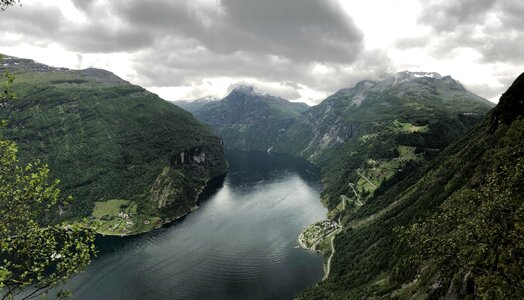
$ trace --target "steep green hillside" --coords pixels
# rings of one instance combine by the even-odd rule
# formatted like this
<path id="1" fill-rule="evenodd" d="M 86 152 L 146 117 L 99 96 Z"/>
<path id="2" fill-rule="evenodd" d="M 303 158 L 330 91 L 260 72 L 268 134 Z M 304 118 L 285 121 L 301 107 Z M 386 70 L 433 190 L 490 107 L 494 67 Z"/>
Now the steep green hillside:
<path id="1" fill-rule="evenodd" d="M 480 125 L 444 151 L 427 166 L 412 172 L 400 180 L 394 177 L 385 183 L 370 196 L 365 204 L 358 208 L 351 208 L 341 211 L 343 228 L 334 240 L 335 254 L 332 259 L 329 278 L 303 294 L 303 298 L 322 299 L 394 298 L 435 299 L 439 298 L 458 299 L 477 296 L 487 299 L 521 299 L 524 295 L 523 267 L 524 263 L 524 187 L 524 73 L 503 96 L 496 108 L 492 110 Z"/>
<path id="2" fill-rule="evenodd" d="M 390 184 L 426 161 L 436 156 L 439 152 L 480 120 L 493 105 L 488 101 L 469 92 L 449 76 L 443 77 L 435 73 L 418 73 L 402 72 L 387 77 L 381 81 L 362 81 L 352 88 L 342 90 L 331 96 L 320 104 L 310 109 L 294 122 L 281 136 L 273 151 L 304 157 L 317 163 L 322 168 L 324 189 L 322 196 L 323 200 L 330 210 L 342 205 L 342 195 L 356 201 L 352 206 L 360 205 L 378 188 L 386 181 Z"/>
<path id="3" fill-rule="evenodd" d="M 127 234 L 145 231 L 189 212 L 196 206 L 196 199 L 207 180 L 225 172 L 226 167 L 221 140 L 189 113 L 184 111 L 137 86 L 131 85 L 108 71 L 91 69 L 77 71 L 50 67 L 29 60 L 7 57 L 2 66 L 11 70 L 16 76 L 14 89 L 19 98 L 1 109 L 2 118 L 9 119 L 9 128 L 4 135 L 18 143 L 22 159 L 31 161 L 37 158 L 50 165 L 51 176 L 62 180 L 60 187 L 64 193 L 72 195 L 74 199 L 70 206 L 64 208 L 64 218 L 83 218 L 95 224 L 102 224 L 102 232 L 114 234 Z"/>
<path id="4" fill-rule="evenodd" d="M 311 109 L 282 135 L 282 143 L 275 148 L 295 153 L 313 160 L 319 157 L 323 152 L 352 138 L 364 135 L 376 130 L 378 126 L 391 125 L 396 121 L 403 123 L 407 126 L 414 125 L 431 130 L 435 126 L 451 121 L 464 123 L 471 116 L 475 117 L 486 112 L 487 107 L 493 107 L 488 101 L 469 92 L 449 76 L 443 77 L 435 73 L 421 73 L 401 72 L 387 77 L 381 81 L 364 81 L 357 83 L 354 87 L 341 90 Z M 452 132 L 442 132 L 441 143 L 446 144 L 444 139 L 456 135 L 462 128 L 455 128 L 457 124 L 450 124 L 443 129 L 448 129 Z"/>
<path id="5" fill-rule="evenodd" d="M 244 86 L 240 86 L 231 92 L 227 97 L 220 101 L 212 102 L 192 112 L 198 119 L 211 126 L 219 136 L 223 138 L 225 146 L 232 149 L 251 150 L 260 150 L 265 151 L 272 148 L 275 143 L 279 139 L 279 135 L 291 124 L 295 118 L 308 109 L 307 105 L 303 103 L 296 103 L 290 102 L 281 98 L 255 92 L 252 87 Z"/>

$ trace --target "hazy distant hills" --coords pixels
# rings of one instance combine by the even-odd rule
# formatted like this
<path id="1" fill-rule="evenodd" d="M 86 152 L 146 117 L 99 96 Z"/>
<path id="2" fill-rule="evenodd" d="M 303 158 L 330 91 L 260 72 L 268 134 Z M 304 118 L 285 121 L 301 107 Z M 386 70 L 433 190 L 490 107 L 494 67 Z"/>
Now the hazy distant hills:
<path id="1" fill-rule="evenodd" d="M 227 148 L 247 150 L 268 150 L 293 121 L 298 116 L 309 108 L 306 104 L 290 102 L 282 98 L 256 92 L 252 86 L 240 86 L 233 90 L 230 94 L 220 101 L 212 100 L 199 100 L 192 106 L 179 102 L 175 103 L 190 110 L 196 118 L 207 124 L 222 138 Z"/>
<path id="2" fill-rule="evenodd" d="M 9 122 L 9 127 L 3 134 L 19 144 L 22 159 L 28 161 L 39 159 L 49 165 L 52 177 L 61 179 L 60 187 L 65 195 L 71 194 L 75 199 L 65 210 L 67 218 L 85 218 L 89 222 L 102 222 L 101 232 L 113 234 L 126 234 L 145 231 L 189 212 L 195 207 L 197 197 L 207 180 L 225 172 L 226 167 L 221 140 L 189 113 L 167 102 L 138 86 L 132 85 L 107 71 L 98 69 L 72 70 L 51 67 L 26 59 L 7 57 L 1 63 L 0 67 L 10 69 L 16 76 L 14 89 L 19 99 L 9 102 L 0 112 Z"/>
<path id="3" fill-rule="evenodd" d="M 201 98 L 194 100 L 187 100 L 169 101 L 172 103 L 192 113 L 193 113 L 198 110 L 211 103 L 218 101 L 222 100 L 221 99 L 214 97 L 211 96 L 207 97 Z"/>

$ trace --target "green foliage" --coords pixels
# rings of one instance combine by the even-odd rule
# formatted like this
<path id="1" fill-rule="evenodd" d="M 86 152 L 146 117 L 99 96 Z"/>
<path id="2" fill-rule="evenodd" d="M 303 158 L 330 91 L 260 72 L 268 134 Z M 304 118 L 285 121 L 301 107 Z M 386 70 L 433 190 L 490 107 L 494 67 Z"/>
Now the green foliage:
<path id="1" fill-rule="evenodd" d="M 49 170 L 46 165 L 35 163 L 21 164 L 17 158 L 18 148 L 14 142 L 5 139 L 0 134 L 0 295 L 4 299 L 10 299 L 20 292 L 24 287 L 33 286 L 33 291 L 25 297 L 35 297 L 56 286 L 87 266 L 95 253 L 94 244 L 94 231 L 78 224 L 65 225 L 56 222 L 61 208 L 68 204 L 60 198 L 59 181 L 55 180 L 49 184 Z M 4 102 L 14 95 L 9 90 L 14 79 L 11 75 L 6 72 L 7 81 Z"/>
<path id="2" fill-rule="evenodd" d="M 14 77 L 7 69 L 0 73 L 0 82 L 2 82 L 2 87 L 3 91 L 1 96 L 0 97 L 0 105 L 4 104 L 7 101 L 16 99 L 16 95 L 13 91 L 12 86 L 14 82 Z M 0 62 L 2 62 L 3 58 L 3 57 L 0 53 Z"/>
<path id="3" fill-rule="evenodd" d="M 411 246 L 415 249 L 416 259 L 432 262 L 443 276 L 449 278 L 459 271 L 466 274 L 469 280 L 474 282 L 475 289 L 468 292 L 477 296 L 494 299 L 524 298 L 524 238 L 524 171 L 524 151 L 503 159 L 512 164 L 503 165 L 500 170 L 489 174 L 485 182 L 479 189 L 467 189 L 451 197 L 440 206 L 437 212 L 422 222 L 411 225 L 404 234 Z"/>
<path id="4" fill-rule="evenodd" d="M 30 60 L 10 58 L 8 68 L 18 76 L 14 86 L 18 95 L 18 100 L 8 104 L 0 113 L 5 118 L 9 118 L 10 128 L 4 134 L 19 145 L 21 160 L 27 162 L 35 157 L 50 165 L 50 178 L 60 178 L 60 190 L 73 196 L 70 206 L 64 208 L 63 219 L 80 221 L 91 216 L 95 202 L 117 199 L 123 199 L 136 202 L 139 218 L 159 217 L 154 227 L 188 212 L 195 204 L 198 193 L 207 180 L 226 172 L 226 164 L 220 139 L 188 113 L 137 86 L 132 85 L 106 71 L 93 69 L 77 71 L 49 67 Z M 172 186 L 183 191 L 171 200 L 172 206 L 161 208 L 155 202 L 152 189 L 154 182 L 166 167 L 173 169 Z M 206 154 L 206 162 L 196 163 L 190 153 L 202 152 Z M 188 158 L 183 165 L 177 162 L 183 152 Z M 147 228 L 135 227 L 128 234 L 142 232 Z"/>
<path id="5" fill-rule="evenodd" d="M 345 229 L 336 238 L 336 253 L 332 260 L 331 276 L 315 288 L 306 291 L 302 296 L 309 298 L 348 298 L 353 299 L 379 297 L 400 299 L 417 298 L 424 299 L 453 298 L 476 297 L 507 299 L 520 297 L 519 287 L 522 283 L 522 200 L 522 164 L 524 137 L 524 76 L 521 76 L 500 101 L 499 105 L 487 115 L 484 121 L 429 162 L 415 165 L 404 175 L 405 168 L 380 186 L 362 207 L 343 220 Z M 399 237 L 395 228 L 412 228 L 410 241 L 413 247 Z M 430 137 L 429 142 L 437 142 Z"/>
<path id="6" fill-rule="evenodd" d="M 14 81 L 14 77 L 8 70 L 4 70 L 4 74 L 0 75 L 0 81 L 5 81 L 3 84 L 3 89 L 4 91 L 2 97 L 0 97 L 0 101 L 4 101 L 8 99 L 12 100 L 16 99 L 16 94 L 13 92 L 12 87 Z"/>
<path id="7" fill-rule="evenodd" d="M 366 202 L 377 190 L 383 192 L 382 184 L 390 186 L 416 169 L 414 166 L 421 166 L 433 159 L 446 147 L 479 121 L 492 105 L 485 100 L 468 92 L 455 81 L 447 76 L 442 78 L 414 78 L 397 83 L 393 77 L 382 81 L 362 81 L 352 88 L 341 90 L 318 105 L 311 108 L 289 126 L 280 136 L 273 150 L 303 157 L 313 161 L 321 167 L 323 185 L 322 200 L 331 211 L 339 205 L 341 195 Z M 350 209 L 344 213 L 344 219 L 353 218 L 357 210 Z M 371 180 L 377 188 L 367 182 L 363 176 Z M 358 209 L 368 210 L 368 205 Z M 357 192 L 355 196 L 354 186 Z"/>
<path id="8" fill-rule="evenodd" d="M 14 5 L 18 3 L 18 4 L 22 5 L 20 4 L 20 0 L 0 0 L 0 11 L 4 11 L 5 10 L 9 7 Z"/>
<path id="9" fill-rule="evenodd" d="M 151 230 L 162 224 L 160 218 L 149 216 L 142 214 L 137 214 L 138 208 L 137 204 L 134 202 L 126 200 L 117 200 L 115 199 L 102 202 L 96 202 L 92 215 L 88 220 L 89 224 L 93 226 L 96 230 L 99 233 L 107 235 L 125 235 L 131 232 L 143 232 Z"/>

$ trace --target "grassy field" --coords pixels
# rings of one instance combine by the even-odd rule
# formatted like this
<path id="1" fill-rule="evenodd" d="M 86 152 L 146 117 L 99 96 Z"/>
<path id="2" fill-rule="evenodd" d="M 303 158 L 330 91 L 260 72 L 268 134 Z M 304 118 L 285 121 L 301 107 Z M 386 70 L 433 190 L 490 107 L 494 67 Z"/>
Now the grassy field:
<path id="1" fill-rule="evenodd" d="M 91 216 L 90 223 L 95 226 L 98 233 L 106 235 L 127 235 L 131 233 L 137 233 L 147 231 L 152 229 L 159 225 L 160 225 L 161 218 L 142 215 L 137 214 L 137 204 L 133 201 L 117 199 L 100 202 L 95 202 L 95 206 Z"/>

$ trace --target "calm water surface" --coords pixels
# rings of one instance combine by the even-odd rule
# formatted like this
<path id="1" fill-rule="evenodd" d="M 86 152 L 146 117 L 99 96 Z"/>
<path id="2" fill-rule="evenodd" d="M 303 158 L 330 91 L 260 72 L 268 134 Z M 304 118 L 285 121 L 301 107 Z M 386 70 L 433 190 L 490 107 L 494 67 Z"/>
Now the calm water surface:
<path id="1" fill-rule="evenodd" d="M 86 272 L 69 281 L 67 285 L 76 299 L 290 299 L 301 291 L 319 281 L 323 276 L 322 256 L 298 248 L 297 238 L 303 227 L 324 218 L 326 211 L 319 202 L 320 189 L 317 171 L 307 162 L 286 156 L 261 152 L 228 151 L 227 156 L 230 166 L 230 171 L 223 181 L 216 184 L 198 210 L 171 225 L 137 237 L 125 238 L 99 238 L 97 244 L 101 252 Z"/>

